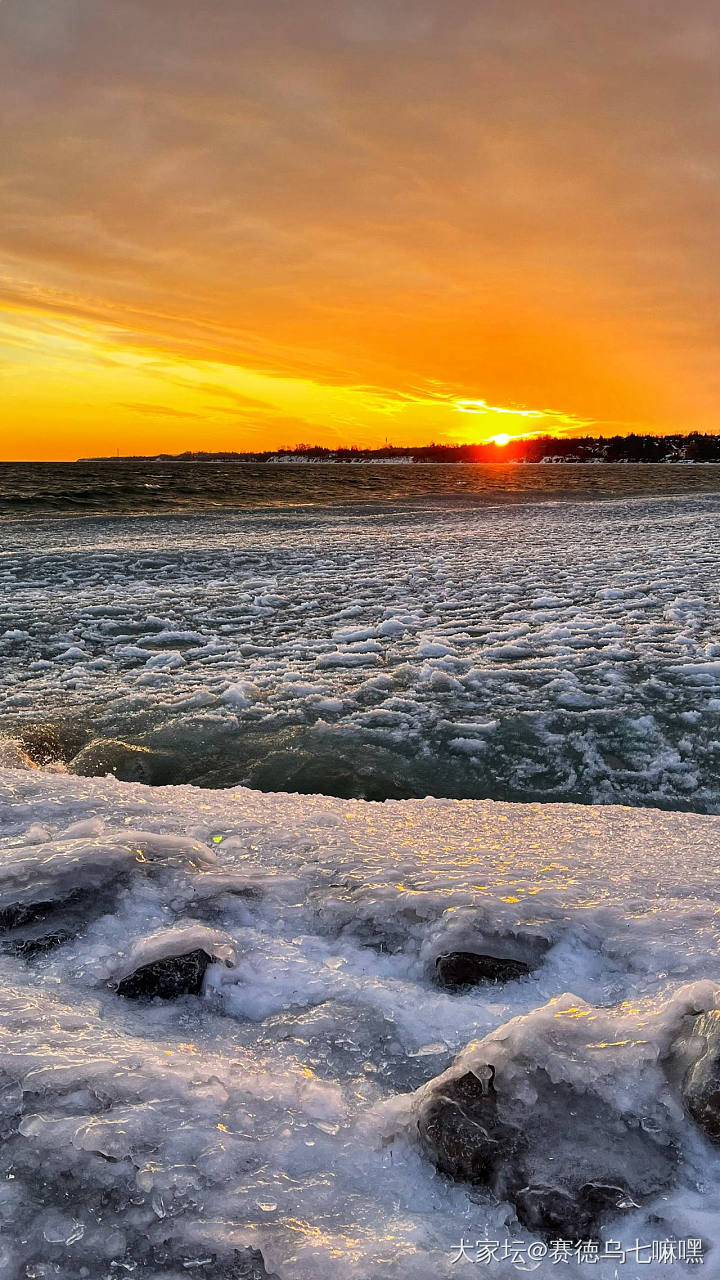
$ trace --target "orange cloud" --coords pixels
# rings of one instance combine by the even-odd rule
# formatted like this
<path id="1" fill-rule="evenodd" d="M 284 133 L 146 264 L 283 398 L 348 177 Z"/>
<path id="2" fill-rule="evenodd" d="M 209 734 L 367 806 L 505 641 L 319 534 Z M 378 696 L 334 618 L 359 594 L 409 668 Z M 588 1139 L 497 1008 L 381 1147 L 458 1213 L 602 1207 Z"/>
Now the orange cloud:
<path id="1" fill-rule="evenodd" d="M 318 442 L 453 439 L 498 435 L 492 415 L 518 414 L 506 431 L 535 430 L 720 429 L 717 346 L 718 319 L 715 64 L 720 15 L 710 0 L 682 9 L 671 0 L 579 6 L 568 0 L 488 0 L 480 6 L 467 0 L 312 0 L 269 8 L 265 0 L 152 0 L 6 0 L 0 7 L 0 108 L 6 132 L 0 202 L 4 244 L 0 292 L 6 315 L 0 352 L 6 457 L 23 442 L 50 457 L 102 451 L 273 446 L 310 436 Z M 126 404 L 150 405 L 144 417 Z"/>

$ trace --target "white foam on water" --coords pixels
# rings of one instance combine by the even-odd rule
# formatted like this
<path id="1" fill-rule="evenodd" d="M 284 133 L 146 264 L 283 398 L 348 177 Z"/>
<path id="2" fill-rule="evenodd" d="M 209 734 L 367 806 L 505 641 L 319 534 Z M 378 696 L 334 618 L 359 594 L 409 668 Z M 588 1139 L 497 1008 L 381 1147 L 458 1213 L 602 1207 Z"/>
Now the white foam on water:
<path id="1" fill-rule="evenodd" d="M 266 790 L 313 791 L 378 799 L 428 794 L 651 805 L 708 812 L 720 811 L 720 743 L 717 727 L 719 661 L 717 497 L 459 508 L 446 501 L 422 507 L 350 508 L 88 521 L 59 520 L 11 526 L 0 564 L 0 713 L 15 739 L 1 748 L 8 765 L 25 762 L 22 731 L 49 719 L 69 719 L 88 735 L 144 744 L 154 752 L 128 761 L 121 745 L 87 757 L 79 769 L 145 781 L 191 781 L 208 786 L 243 782 Z"/>

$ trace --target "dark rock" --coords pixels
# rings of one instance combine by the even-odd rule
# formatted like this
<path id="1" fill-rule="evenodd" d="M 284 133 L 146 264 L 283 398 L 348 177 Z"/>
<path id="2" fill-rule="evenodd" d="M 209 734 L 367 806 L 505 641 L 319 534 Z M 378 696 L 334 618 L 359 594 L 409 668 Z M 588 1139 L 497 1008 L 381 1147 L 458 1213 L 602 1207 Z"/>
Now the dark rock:
<path id="1" fill-rule="evenodd" d="M 693 1118 L 712 1140 L 720 1143 L 720 1010 L 715 1009 L 700 1015 L 696 1020 L 688 1044 L 689 1054 L 696 1059 L 686 1073 L 682 1086 L 682 1094 L 688 1110 Z"/>
<path id="2" fill-rule="evenodd" d="M 420 1094 L 417 1121 L 421 1144 L 438 1169 L 449 1177 L 483 1187 L 513 1204 L 521 1224 L 533 1231 L 576 1239 L 592 1237 L 604 1215 L 616 1213 L 670 1186 L 677 1159 L 675 1148 L 660 1124 L 651 1134 L 588 1087 L 585 1091 L 566 1082 L 554 1082 L 541 1068 L 524 1074 L 521 1093 L 516 1087 L 517 1076 L 499 1080 L 492 1065 L 474 1062 L 472 1071 L 460 1062 L 428 1085 Z"/>
<path id="3" fill-rule="evenodd" d="M 0 952 L 15 955 L 27 959 L 63 944 L 76 936 L 76 932 L 68 922 L 60 922 L 43 921 L 28 929 L 14 930 L 8 937 L 0 940 Z"/>
<path id="4" fill-rule="evenodd" d="M 564 1239 L 583 1240 L 593 1237 L 602 1218 L 618 1213 L 633 1203 L 626 1184 L 607 1185 L 597 1182 L 587 1183 L 570 1193 L 555 1185 L 526 1187 L 515 1192 L 514 1203 L 519 1220 L 530 1230 Z"/>
<path id="5" fill-rule="evenodd" d="M 437 957 L 435 964 L 435 979 L 440 985 L 449 989 L 455 989 L 487 982 L 494 983 L 514 981 L 530 974 L 532 970 L 530 965 L 521 960 L 463 951 L 444 953 Z"/>
<path id="6" fill-rule="evenodd" d="M 200 995 L 208 965 L 215 958 L 203 949 L 195 949 L 184 954 L 168 956 L 141 966 L 119 981 L 116 988 L 118 994 L 131 999 L 172 999 L 184 995 Z"/>
<path id="7" fill-rule="evenodd" d="M 418 1118 L 418 1127 L 422 1141 L 439 1170 L 453 1178 L 497 1189 L 503 1178 L 503 1171 L 507 1163 L 516 1159 L 524 1147 L 523 1137 L 519 1129 L 503 1121 L 498 1113 L 497 1096 L 493 1085 L 494 1068 L 487 1067 L 486 1079 L 481 1079 L 471 1071 L 448 1080 L 430 1093 L 422 1104 Z"/>
<path id="8" fill-rule="evenodd" d="M 72 919 L 74 924 L 86 923 L 110 907 L 114 901 L 114 897 L 110 895 L 104 896 L 97 891 L 87 891 L 77 890 L 52 901 L 31 901 L 10 903 L 0 908 L 0 929 L 14 930 L 22 927 L 56 921 L 59 913 L 67 912 L 68 920 Z"/>
<path id="9" fill-rule="evenodd" d="M 54 910 L 57 904 L 50 901 L 34 901 L 9 903 L 0 908 L 0 929 L 12 929 L 44 919 Z"/>

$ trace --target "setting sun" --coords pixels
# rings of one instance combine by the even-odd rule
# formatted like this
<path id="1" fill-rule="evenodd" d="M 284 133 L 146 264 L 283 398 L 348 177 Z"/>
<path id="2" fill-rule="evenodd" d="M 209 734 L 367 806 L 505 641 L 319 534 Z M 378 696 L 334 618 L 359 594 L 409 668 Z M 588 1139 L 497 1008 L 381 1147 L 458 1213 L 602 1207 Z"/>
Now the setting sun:
<path id="1" fill-rule="evenodd" d="M 493 436 L 493 441 L 496 445 L 501 446 L 506 446 L 510 442 L 512 438 L 509 434 L 505 433 L 501 433 Z"/>

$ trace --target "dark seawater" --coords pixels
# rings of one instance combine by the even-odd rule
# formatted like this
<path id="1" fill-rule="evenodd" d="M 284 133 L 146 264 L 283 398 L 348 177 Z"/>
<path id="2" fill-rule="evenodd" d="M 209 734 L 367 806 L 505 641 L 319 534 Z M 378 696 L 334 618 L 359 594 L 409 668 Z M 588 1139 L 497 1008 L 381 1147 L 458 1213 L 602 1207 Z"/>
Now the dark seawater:
<path id="1" fill-rule="evenodd" d="M 698 496 L 720 492 L 720 465 L 627 464 L 471 465 L 381 464 L 367 465 L 109 461 L 94 463 L 29 463 L 0 465 L 0 518 L 19 518 L 43 515 L 126 515 L 313 505 L 453 499 L 461 502 L 505 504 L 533 501 L 578 501 L 663 496 Z"/>

